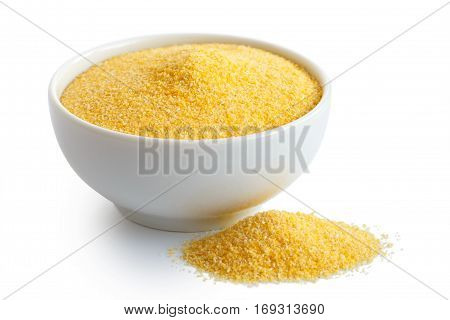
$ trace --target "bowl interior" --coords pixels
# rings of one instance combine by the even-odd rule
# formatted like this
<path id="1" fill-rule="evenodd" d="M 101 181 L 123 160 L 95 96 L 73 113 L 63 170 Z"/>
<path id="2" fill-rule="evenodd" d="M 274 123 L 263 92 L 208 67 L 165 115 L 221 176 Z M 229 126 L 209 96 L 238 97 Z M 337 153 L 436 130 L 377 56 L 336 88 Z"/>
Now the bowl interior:
<path id="1" fill-rule="evenodd" d="M 71 114 L 60 102 L 60 97 L 63 91 L 76 76 L 90 68 L 92 66 L 114 56 L 129 52 L 172 45 L 194 43 L 225 43 L 240 44 L 262 49 L 282 56 L 302 66 L 315 77 L 319 81 L 323 88 L 323 94 L 321 100 L 314 109 L 302 117 L 280 127 L 265 131 L 266 134 L 270 134 L 285 127 L 301 122 L 312 116 L 322 109 L 322 102 L 328 97 L 330 88 L 324 85 L 326 81 L 326 77 L 323 71 L 315 64 L 308 59 L 295 52 L 277 45 L 262 41 L 248 38 L 226 35 L 204 34 L 164 34 L 162 35 L 153 35 L 123 40 L 103 45 L 75 57 L 68 61 L 60 67 L 54 75 L 49 86 L 49 98 L 53 104 L 71 119 L 88 128 L 117 136 L 127 137 L 136 137 L 129 134 L 118 132 L 92 124 Z M 229 138 L 222 138 L 218 140 L 238 138 L 240 137 L 231 137 Z M 146 139 L 160 139 L 146 137 Z"/>

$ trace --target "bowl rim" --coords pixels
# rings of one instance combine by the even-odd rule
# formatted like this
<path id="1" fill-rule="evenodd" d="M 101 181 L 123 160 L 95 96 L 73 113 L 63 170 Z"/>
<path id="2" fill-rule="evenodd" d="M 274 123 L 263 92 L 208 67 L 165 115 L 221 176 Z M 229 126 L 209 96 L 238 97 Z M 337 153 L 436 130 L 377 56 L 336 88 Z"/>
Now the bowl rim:
<path id="1" fill-rule="evenodd" d="M 48 88 L 48 95 L 50 107 L 55 106 L 64 116 L 78 125 L 86 129 L 115 138 L 130 140 L 142 139 L 150 141 L 186 143 L 212 142 L 216 143 L 241 140 L 244 139 L 253 139 L 264 136 L 265 137 L 271 136 L 290 128 L 304 124 L 309 120 L 315 117 L 329 105 L 325 102 L 329 99 L 331 89 L 330 84 L 326 82 L 327 78 L 322 68 L 308 58 L 292 50 L 274 43 L 259 39 L 225 34 L 209 33 L 164 33 L 162 34 L 151 34 L 137 37 L 127 38 L 116 41 L 103 44 L 78 54 L 66 61 L 56 70 L 51 79 Z M 80 59 L 88 61 L 91 65 L 95 65 L 105 60 L 101 60 L 93 64 L 89 56 L 99 51 L 111 51 L 119 47 L 130 45 L 141 42 L 164 37 L 171 38 L 198 38 L 198 41 L 173 41 L 173 45 L 183 44 L 220 42 L 241 44 L 262 49 L 274 53 L 283 57 L 285 53 L 291 56 L 289 60 L 301 65 L 318 80 L 323 90 L 322 97 L 315 107 L 306 114 L 297 119 L 275 128 L 245 135 L 220 138 L 192 139 L 184 139 L 153 137 L 143 136 L 117 131 L 91 123 L 75 115 L 65 108 L 61 102 L 56 89 L 62 74 L 68 70 L 70 66 L 76 64 Z M 137 50 L 131 50 L 127 52 L 139 51 Z M 304 66 L 305 62 L 308 66 Z"/>

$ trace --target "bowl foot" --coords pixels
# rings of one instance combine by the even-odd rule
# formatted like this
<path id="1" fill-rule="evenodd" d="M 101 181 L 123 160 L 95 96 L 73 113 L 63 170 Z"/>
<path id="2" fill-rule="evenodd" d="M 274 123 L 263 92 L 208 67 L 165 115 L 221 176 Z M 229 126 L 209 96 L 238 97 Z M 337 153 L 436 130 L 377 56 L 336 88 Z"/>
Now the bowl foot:
<path id="1" fill-rule="evenodd" d="M 215 230 L 224 228 L 233 224 L 244 217 L 251 215 L 257 212 L 260 207 L 259 205 L 236 212 L 225 216 L 199 219 L 167 218 L 160 216 L 150 215 L 139 211 L 131 214 L 132 210 L 127 209 L 115 204 L 120 213 L 129 220 L 143 226 L 160 230 L 178 232 L 199 232 Z"/>

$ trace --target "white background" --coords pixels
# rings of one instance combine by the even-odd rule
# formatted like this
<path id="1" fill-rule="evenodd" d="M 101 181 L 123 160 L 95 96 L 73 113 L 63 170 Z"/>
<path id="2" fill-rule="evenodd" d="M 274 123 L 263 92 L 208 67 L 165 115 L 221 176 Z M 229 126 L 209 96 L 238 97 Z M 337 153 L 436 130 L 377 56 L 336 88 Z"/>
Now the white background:
<path id="1" fill-rule="evenodd" d="M 329 218 L 373 226 L 391 235 L 395 243 L 392 261 L 446 297 L 450 295 L 449 265 L 450 189 L 450 96 L 448 86 L 450 47 L 449 35 L 450 9 L 449 5 L 355 67 L 332 84 L 332 109 L 328 129 L 320 151 L 310 168 L 311 173 L 302 177 L 289 188 L 290 192 Z M 121 307 L 125 302 L 92 302 L 96 299 L 142 299 L 132 305 L 150 305 L 153 299 L 182 302 L 239 303 L 250 307 L 257 302 L 325 302 L 329 316 L 374 318 L 394 314 L 398 316 L 446 318 L 449 302 L 388 262 L 377 259 L 367 272 L 308 284 L 261 285 L 254 287 L 200 280 L 179 263 L 173 263 L 166 255 L 167 248 L 177 246 L 194 235 L 155 231 L 126 221 L 76 253 L 0 304 L 0 318 L 11 319 L 27 314 L 42 317 L 80 317 L 89 313 L 118 318 L 124 317 Z M 114 206 L 83 183 L 65 161 L 54 136 L 47 107 L 47 86 L 52 73 L 74 53 L 0 4 L 0 194 L 1 204 L 0 237 L 0 298 L 5 297 L 121 218 Z M 272 2 L 214 1 L 8 1 L 6 3 L 79 52 L 113 40 L 148 34 L 176 32 L 208 32 L 247 36 L 274 42 L 298 51 L 321 65 L 331 79 L 442 5 L 444 1 L 379 1 L 368 3 L 360 1 L 276 1 Z M 303 210 L 301 205 L 284 193 L 264 207 Z M 65 299 L 54 304 L 43 299 Z"/>

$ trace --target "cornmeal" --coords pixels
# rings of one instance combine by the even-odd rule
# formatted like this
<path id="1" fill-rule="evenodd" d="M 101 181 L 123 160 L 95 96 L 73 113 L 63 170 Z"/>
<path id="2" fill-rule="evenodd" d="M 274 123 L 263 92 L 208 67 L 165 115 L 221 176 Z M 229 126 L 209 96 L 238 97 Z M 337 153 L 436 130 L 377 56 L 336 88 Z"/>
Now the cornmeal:
<path id="1" fill-rule="evenodd" d="M 310 281 L 331 276 L 343 271 L 352 269 L 370 262 L 383 251 L 383 247 L 380 241 L 372 234 L 366 230 L 341 222 L 336 222 L 319 218 L 312 214 L 294 213 L 283 211 L 267 211 L 245 218 L 234 225 L 220 232 L 195 240 L 186 243 L 182 250 L 182 256 L 185 261 L 199 270 L 210 274 L 217 278 L 246 283 L 292 281 L 304 280 Z"/>
<path id="2" fill-rule="evenodd" d="M 60 99 L 65 108 L 78 117 L 98 126 L 125 133 L 151 137 L 185 139 L 220 138 L 250 134 L 278 127 L 298 119 L 313 109 L 320 101 L 322 94 L 322 88 L 318 81 L 301 66 L 273 53 L 242 45 L 210 43 L 206 44 L 190 44 L 156 48 L 123 54 L 104 61 L 77 76 L 65 89 Z"/>

